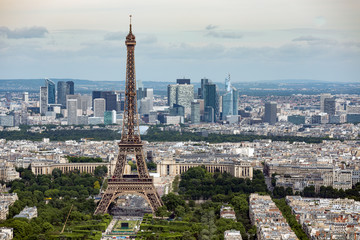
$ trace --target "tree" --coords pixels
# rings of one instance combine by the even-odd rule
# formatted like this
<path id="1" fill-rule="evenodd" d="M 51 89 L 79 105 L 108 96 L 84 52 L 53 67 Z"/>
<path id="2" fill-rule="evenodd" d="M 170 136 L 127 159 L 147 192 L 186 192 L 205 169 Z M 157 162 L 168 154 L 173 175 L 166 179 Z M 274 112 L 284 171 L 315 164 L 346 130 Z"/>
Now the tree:
<path id="1" fill-rule="evenodd" d="M 166 206 L 162 206 L 158 208 L 156 212 L 156 216 L 161 217 L 167 217 L 171 214 L 167 211 L 167 207 Z"/>
<path id="2" fill-rule="evenodd" d="M 96 181 L 94 184 L 94 189 L 100 189 L 100 185 L 99 181 Z"/>
<path id="3" fill-rule="evenodd" d="M 105 177 L 108 172 L 108 170 L 106 166 L 97 166 L 94 171 L 94 175 L 98 177 Z"/>
<path id="4" fill-rule="evenodd" d="M 179 205 L 175 208 L 175 215 L 178 217 L 183 217 L 185 214 L 185 208 L 183 206 Z"/>
<path id="5" fill-rule="evenodd" d="M 55 179 L 61 177 L 62 173 L 62 171 L 60 169 L 56 168 L 52 171 L 52 175 Z"/>
<path id="6" fill-rule="evenodd" d="M 176 207 L 180 205 L 183 206 L 185 205 L 185 201 L 183 200 L 181 196 L 177 195 L 174 194 L 174 193 L 170 193 L 162 197 L 162 199 L 165 205 L 169 211 L 175 211 Z"/>

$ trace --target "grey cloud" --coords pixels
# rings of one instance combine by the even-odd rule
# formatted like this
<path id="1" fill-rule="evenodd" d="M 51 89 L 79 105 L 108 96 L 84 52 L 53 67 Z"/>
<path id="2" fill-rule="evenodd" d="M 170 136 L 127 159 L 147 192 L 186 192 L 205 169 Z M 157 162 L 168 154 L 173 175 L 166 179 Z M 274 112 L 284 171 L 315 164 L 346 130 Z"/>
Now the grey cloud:
<path id="1" fill-rule="evenodd" d="M 211 24 L 205 27 L 207 28 L 204 29 L 208 30 L 212 30 L 216 28 L 217 28 L 219 27 Z"/>
<path id="2" fill-rule="evenodd" d="M 114 32 L 108 33 L 104 36 L 104 40 L 124 40 L 126 36 L 126 33 L 124 32 L 120 32 L 121 31 L 117 32 Z"/>
<path id="3" fill-rule="evenodd" d="M 211 24 L 205 28 L 206 32 L 205 36 L 213 37 L 218 38 L 238 39 L 239 39 L 243 37 L 242 34 L 241 34 L 234 32 L 228 32 L 215 30 L 213 30 L 218 28 L 219 27 Z"/>
<path id="4" fill-rule="evenodd" d="M 314 37 L 310 35 L 306 36 L 301 36 L 292 40 L 294 42 L 307 42 L 309 44 L 314 44 L 331 45 L 337 45 L 338 43 L 337 41 L 332 39 L 322 38 Z"/>
<path id="5" fill-rule="evenodd" d="M 6 27 L 0 27 L 0 35 L 5 37 L 13 39 L 30 38 L 44 38 L 45 36 L 48 32 L 48 30 L 44 27 L 32 26 L 34 27 L 17 28 L 19 29 L 11 30 Z"/>
<path id="6" fill-rule="evenodd" d="M 239 39 L 243 37 L 242 35 L 234 32 L 222 32 L 214 31 L 210 31 L 205 35 L 208 36 L 209 36 L 217 38 L 222 38 L 235 39 Z"/>

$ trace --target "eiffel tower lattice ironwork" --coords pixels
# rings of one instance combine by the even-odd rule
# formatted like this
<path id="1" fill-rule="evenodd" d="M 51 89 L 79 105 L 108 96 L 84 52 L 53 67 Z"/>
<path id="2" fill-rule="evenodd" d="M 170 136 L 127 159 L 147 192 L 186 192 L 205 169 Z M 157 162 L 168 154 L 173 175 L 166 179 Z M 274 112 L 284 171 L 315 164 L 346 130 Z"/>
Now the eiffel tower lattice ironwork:
<path id="1" fill-rule="evenodd" d="M 135 37 L 132 33 L 131 16 L 130 17 L 130 30 L 125 42 L 127 49 L 126 87 L 125 94 L 125 103 L 123 123 L 121 140 L 119 143 L 119 153 L 113 176 L 108 181 L 108 186 L 94 214 L 101 214 L 106 213 L 111 202 L 112 202 L 119 196 L 127 194 L 133 194 L 142 196 L 149 204 L 153 212 L 163 205 L 163 204 L 154 186 L 152 177 L 150 177 L 146 165 L 143 150 L 143 144 L 140 137 L 137 108 L 136 87 L 134 53 L 135 46 L 136 44 Z M 124 175 L 124 169 L 128 154 L 135 155 L 138 174 L 130 175 Z"/>

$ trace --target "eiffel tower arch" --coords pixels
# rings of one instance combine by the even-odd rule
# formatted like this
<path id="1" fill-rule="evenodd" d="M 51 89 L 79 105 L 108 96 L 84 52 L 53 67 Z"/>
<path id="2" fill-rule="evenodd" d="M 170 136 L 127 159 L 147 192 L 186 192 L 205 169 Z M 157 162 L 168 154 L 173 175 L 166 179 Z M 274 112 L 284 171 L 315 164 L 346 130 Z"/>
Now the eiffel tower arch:
<path id="1" fill-rule="evenodd" d="M 130 29 L 125 42 L 127 49 L 126 85 L 125 94 L 125 101 L 123 122 L 121 139 L 119 143 L 119 152 L 113 176 L 108 181 L 108 186 L 102 197 L 99 204 L 94 214 L 102 214 L 106 213 L 111 202 L 121 195 L 132 194 L 142 196 L 148 203 L 154 213 L 157 209 L 163 205 L 162 201 L 155 188 L 153 182 L 153 178 L 149 176 L 148 170 L 146 164 L 143 149 L 143 144 L 140 137 L 139 124 L 137 109 L 136 87 L 135 68 L 135 60 L 134 53 L 136 42 L 135 37 L 132 33 L 131 15 L 130 18 Z M 128 155 L 134 155 L 136 160 L 138 174 L 125 175 L 124 170 Z"/>

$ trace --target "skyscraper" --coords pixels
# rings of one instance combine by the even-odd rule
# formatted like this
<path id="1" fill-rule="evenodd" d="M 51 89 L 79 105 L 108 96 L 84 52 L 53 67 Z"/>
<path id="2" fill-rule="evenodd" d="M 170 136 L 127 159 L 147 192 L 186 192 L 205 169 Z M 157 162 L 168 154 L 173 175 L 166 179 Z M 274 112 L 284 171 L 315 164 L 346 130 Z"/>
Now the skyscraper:
<path id="1" fill-rule="evenodd" d="M 277 103 L 275 102 L 269 102 L 265 103 L 265 109 L 264 122 L 267 122 L 272 125 L 276 123 L 277 113 Z"/>
<path id="2" fill-rule="evenodd" d="M 104 113 L 106 108 L 105 99 L 103 98 L 98 98 L 94 99 L 94 117 L 104 117 Z"/>
<path id="3" fill-rule="evenodd" d="M 78 104 L 78 100 L 76 99 L 68 99 L 67 101 L 68 121 L 68 125 L 76 125 L 77 123 L 77 111 L 78 107 L 77 106 Z"/>
<path id="4" fill-rule="evenodd" d="M 210 83 L 208 83 L 204 85 L 204 102 L 205 114 L 204 112 L 205 117 L 205 121 L 208 121 L 215 122 L 218 120 L 219 116 L 219 98 L 216 84 Z"/>
<path id="5" fill-rule="evenodd" d="M 48 102 L 48 104 L 54 104 L 56 103 L 55 94 L 55 83 L 49 79 L 45 79 L 45 84 L 47 88 Z"/>
<path id="6" fill-rule="evenodd" d="M 168 85 L 168 105 L 172 108 L 174 104 L 180 105 L 184 107 L 185 109 L 185 114 L 190 114 L 191 112 L 191 103 L 194 99 L 194 86 L 190 84 L 174 84 L 172 85 Z"/>
<path id="7" fill-rule="evenodd" d="M 191 104 L 191 123 L 194 124 L 200 123 L 200 102 L 194 101 Z"/>
<path id="8" fill-rule="evenodd" d="M 48 106 L 48 102 L 47 87 L 40 87 L 40 112 L 41 114 L 45 114 L 47 112 Z"/>
<path id="9" fill-rule="evenodd" d="M 67 84 L 68 94 L 73 95 L 74 93 L 74 82 L 72 81 L 67 81 L 66 84 Z"/>
<path id="10" fill-rule="evenodd" d="M 138 106 L 140 110 L 142 108 L 141 104 L 144 103 L 145 103 L 148 105 L 144 107 L 149 109 L 150 112 L 153 108 L 153 103 L 154 99 L 153 94 L 153 88 L 148 88 L 142 89 L 144 88 L 138 88 L 137 93 L 137 99 L 139 102 Z M 148 99 L 148 101 L 140 101 L 144 99 Z M 144 114 L 140 111 L 139 112 L 140 114 Z"/>
<path id="11" fill-rule="evenodd" d="M 186 79 L 185 78 L 181 79 L 177 79 L 177 84 L 190 84 L 190 79 Z"/>
<path id="12" fill-rule="evenodd" d="M 323 112 L 327 113 L 329 115 L 335 115 L 336 111 L 336 101 L 334 97 L 330 98 L 325 98 L 324 101 L 324 110 Z"/>
<path id="13" fill-rule="evenodd" d="M 204 99 L 204 89 L 205 85 L 209 83 L 209 80 L 205 78 L 204 78 L 202 79 L 201 80 L 201 86 L 202 87 L 198 88 L 198 98 L 200 99 Z"/>
<path id="14" fill-rule="evenodd" d="M 66 95 L 73 95 L 74 93 L 74 83 L 71 81 L 63 82 L 65 81 L 59 81 L 57 84 L 57 103 L 62 105 L 62 107 L 65 107 L 66 105 Z"/>
<path id="15" fill-rule="evenodd" d="M 328 93 L 324 93 L 320 95 L 320 111 L 323 112 L 324 112 L 324 102 L 326 98 L 331 98 L 332 96 L 332 95 Z"/>
<path id="16" fill-rule="evenodd" d="M 22 100 L 25 102 L 28 102 L 29 100 L 29 93 L 28 92 L 24 92 L 22 96 Z"/>
<path id="17" fill-rule="evenodd" d="M 120 105 L 121 95 L 119 92 L 115 91 L 93 91 L 92 93 L 92 97 L 93 101 L 97 98 L 104 98 L 106 103 L 106 111 L 119 110 L 120 110 Z"/>
<path id="18" fill-rule="evenodd" d="M 229 74 L 228 78 L 225 78 L 225 88 L 226 92 L 222 97 L 222 120 L 226 120 L 226 116 L 233 115 L 238 115 L 238 91 L 231 85 L 230 76 Z"/>

